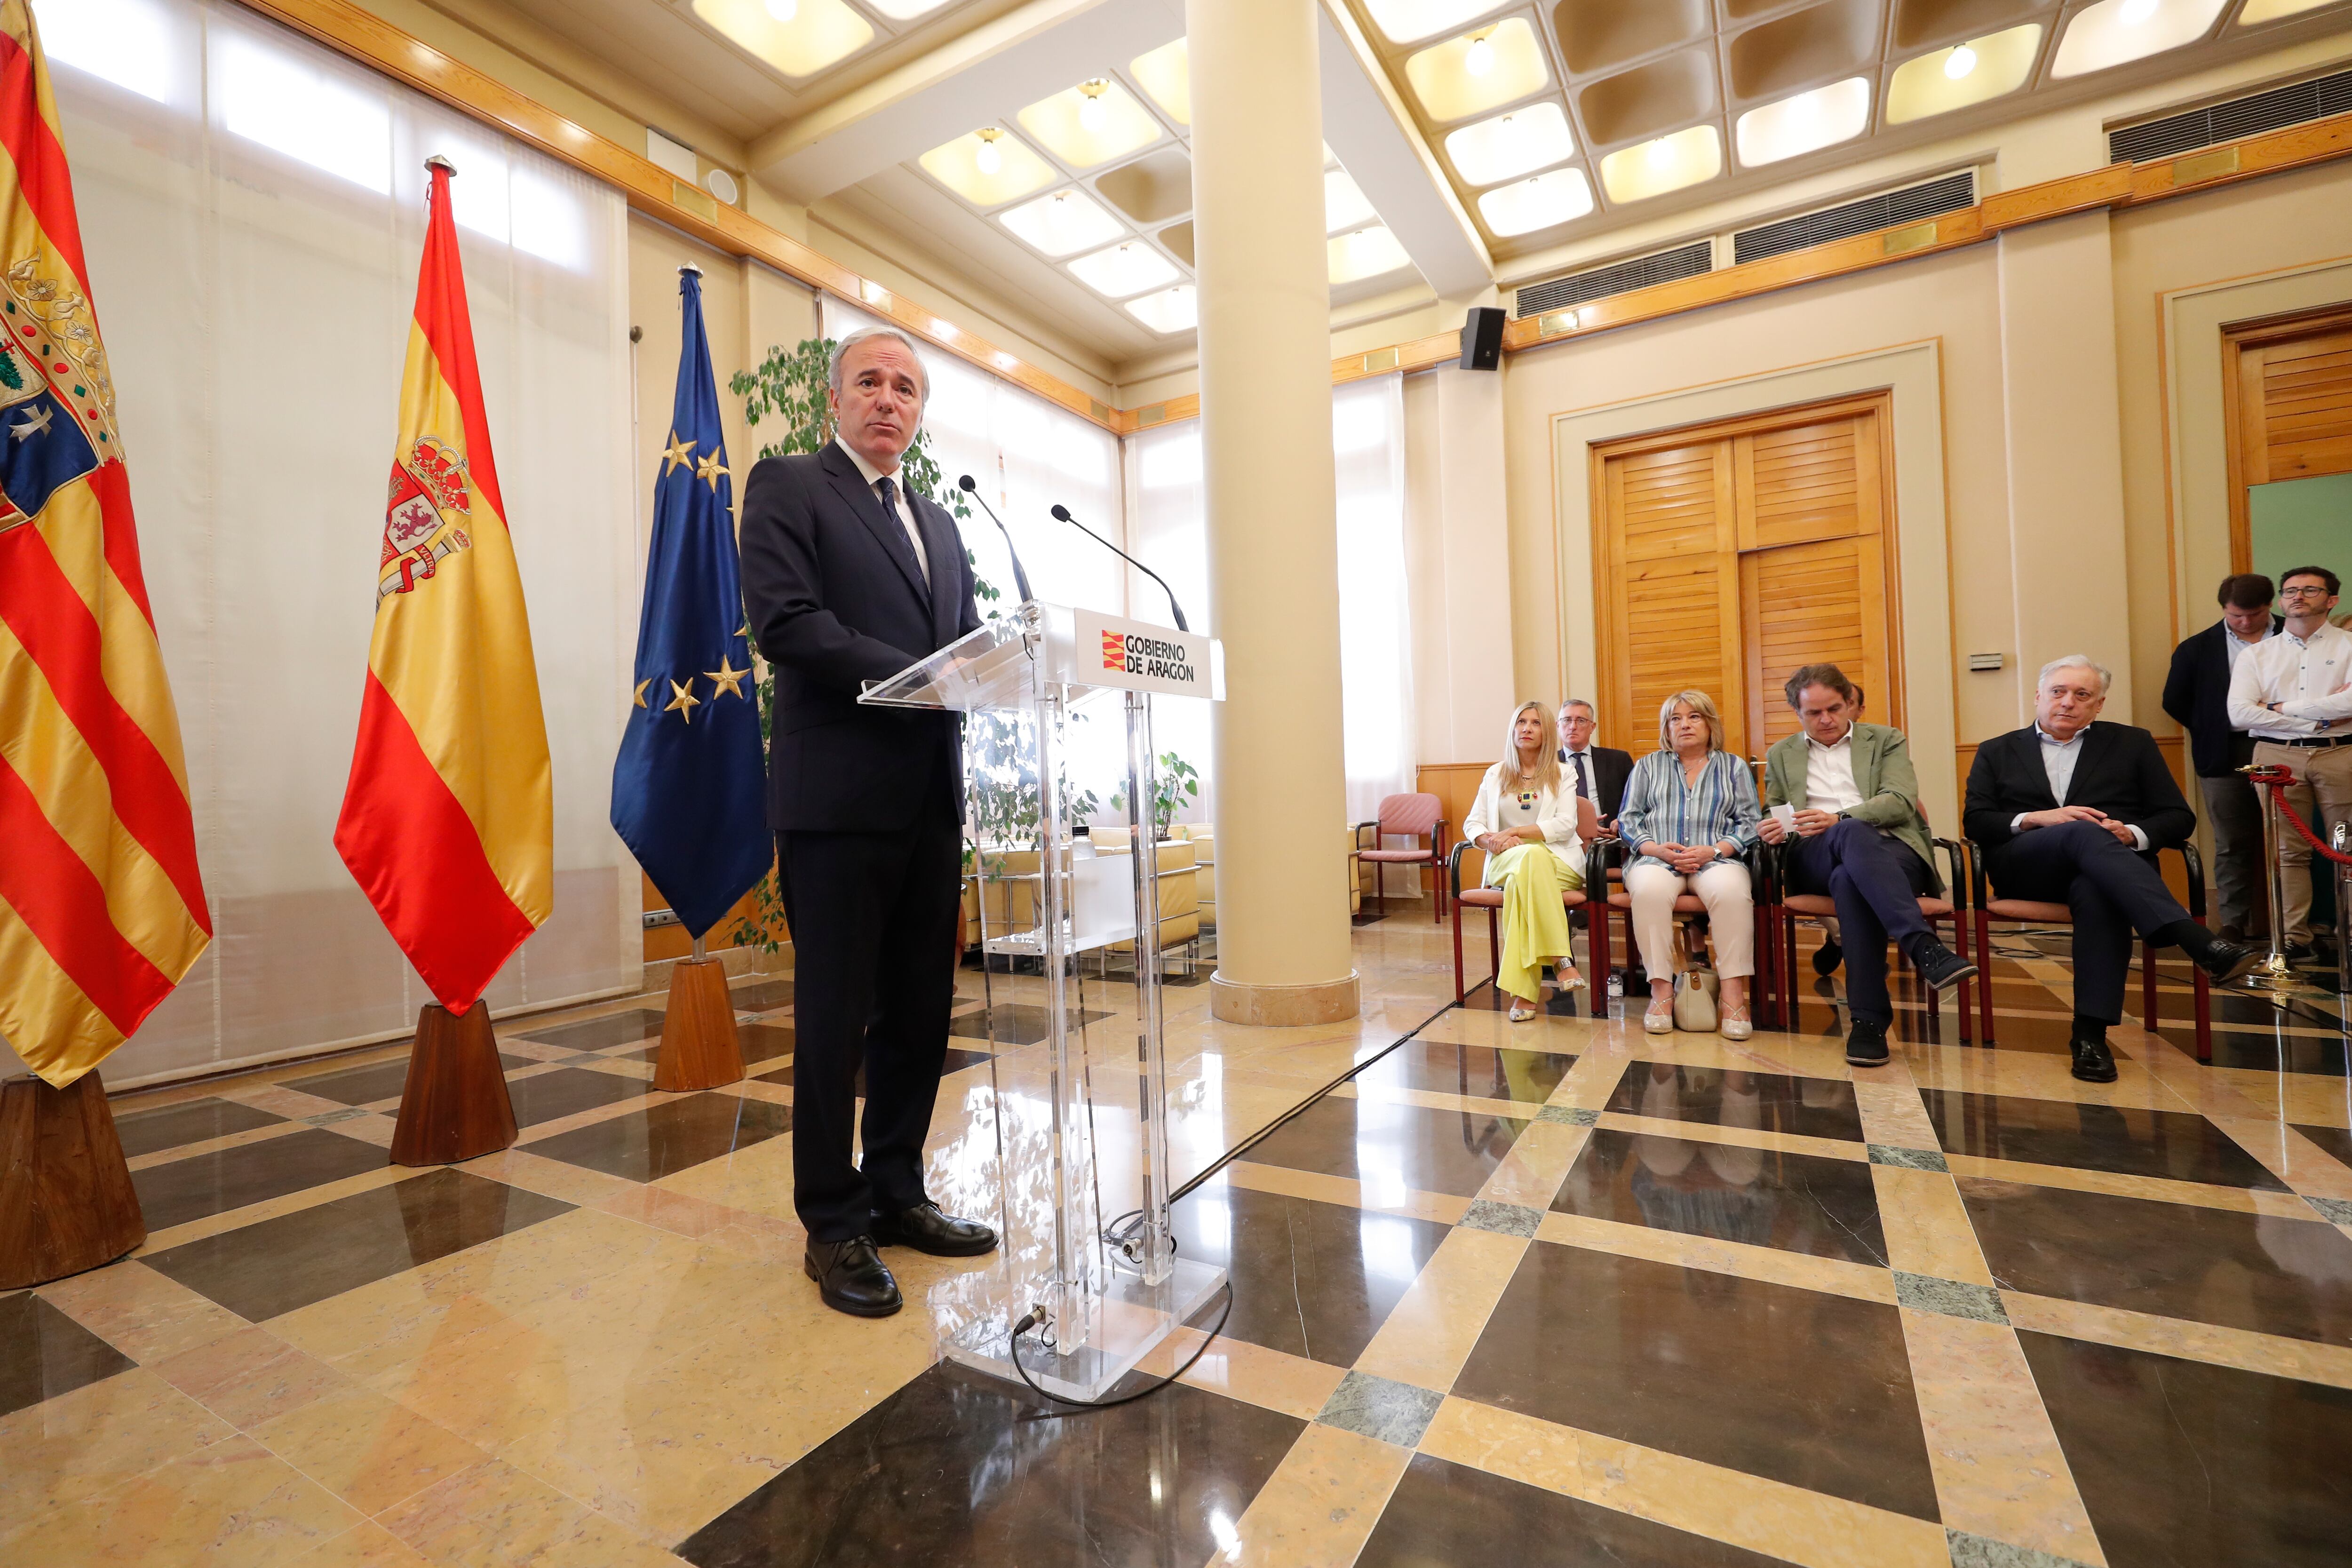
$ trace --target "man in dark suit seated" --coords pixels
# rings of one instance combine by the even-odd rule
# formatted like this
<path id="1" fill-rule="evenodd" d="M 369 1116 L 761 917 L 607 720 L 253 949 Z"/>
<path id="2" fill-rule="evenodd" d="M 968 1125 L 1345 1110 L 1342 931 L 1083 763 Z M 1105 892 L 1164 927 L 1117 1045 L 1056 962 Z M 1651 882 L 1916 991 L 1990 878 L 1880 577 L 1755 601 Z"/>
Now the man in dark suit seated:
<path id="1" fill-rule="evenodd" d="M 744 600 L 758 644 L 777 672 L 768 791 L 782 894 L 795 950 L 794 1205 L 808 1237 L 804 1267 L 828 1307 L 873 1318 L 898 1311 L 903 1299 L 877 1247 L 900 1245 L 938 1256 L 977 1256 L 997 1245 L 988 1226 L 943 1215 L 924 1191 L 924 1151 L 944 1059 L 954 988 L 954 936 L 961 891 L 962 772 L 960 720 L 954 713 L 861 706 L 862 683 L 885 679 L 979 626 L 972 574 L 952 520 L 937 503 L 905 490 L 898 469 L 921 418 L 929 381 L 910 340 L 890 328 L 852 332 L 833 353 L 828 392 L 837 436 L 820 451 L 761 460 L 745 488 L 740 543 Z M 862 1168 L 852 1158 L 857 1073 L 866 1077 Z"/>
<path id="2" fill-rule="evenodd" d="M 2233 727 L 2228 710 L 2229 688 L 2239 658 L 2284 627 L 2284 618 L 2273 614 L 2273 584 L 2266 575 L 2244 574 L 2223 578 L 2218 594 L 2222 618 L 2182 641 L 2175 648 L 2162 698 L 2163 710 L 2188 732 L 2190 755 L 2212 830 L 2211 875 L 2219 906 L 2219 934 L 2233 942 L 2268 933 L 2267 901 L 2262 891 L 2263 839 L 2263 813 L 2256 789 L 2239 770 L 2252 761 L 2253 736 Z"/>
<path id="3" fill-rule="evenodd" d="M 1602 833 L 1613 834 L 1633 760 L 1627 752 L 1592 744 L 1598 719 L 1591 702 L 1582 699 L 1568 699 L 1560 708 L 1559 721 L 1562 777 L 1579 797 L 1593 800 Z"/>
<path id="4" fill-rule="evenodd" d="M 1985 741 L 1977 752 L 1966 789 L 1965 832 L 1980 849 L 1997 898 L 2067 904 L 2073 919 L 2074 1013 L 2071 1039 L 2074 1077 L 2087 1082 L 2111 1082 L 2117 1077 L 2105 1031 L 2120 1021 L 2135 931 L 2157 945 L 2179 945 L 2219 984 L 2250 973 L 2261 957 L 2252 947 L 2219 938 L 2191 918 L 2167 889 L 2154 865 L 2154 851 L 2186 842 L 2196 821 L 2148 731 L 2097 721 L 2113 674 L 2085 655 L 2072 655 L 2049 662 L 2039 674 L 2035 724 Z"/>

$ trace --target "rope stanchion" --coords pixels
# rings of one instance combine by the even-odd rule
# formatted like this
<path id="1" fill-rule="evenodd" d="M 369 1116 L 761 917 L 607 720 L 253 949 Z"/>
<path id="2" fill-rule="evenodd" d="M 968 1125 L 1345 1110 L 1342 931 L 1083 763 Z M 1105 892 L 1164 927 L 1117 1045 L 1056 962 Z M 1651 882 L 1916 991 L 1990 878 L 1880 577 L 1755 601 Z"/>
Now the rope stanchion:
<path id="1" fill-rule="evenodd" d="M 2265 763 L 2244 770 L 2249 780 L 2265 793 L 2265 851 L 2270 868 L 2266 880 L 2271 891 L 2272 952 L 2264 967 L 2250 978 L 2250 984 L 2285 983 L 2288 972 L 2283 951 L 2282 912 L 2284 895 L 2279 821 L 2282 816 L 2311 849 L 2335 868 L 2337 932 L 2336 969 L 2338 995 L 2352 996 L 2352 825 L 2338 824 L 2334 830 L 2335 846 L 2325 843 L 2285 798 L 2286 789 L 2294 783 L 2294 771 L 2283 763 Z"/>

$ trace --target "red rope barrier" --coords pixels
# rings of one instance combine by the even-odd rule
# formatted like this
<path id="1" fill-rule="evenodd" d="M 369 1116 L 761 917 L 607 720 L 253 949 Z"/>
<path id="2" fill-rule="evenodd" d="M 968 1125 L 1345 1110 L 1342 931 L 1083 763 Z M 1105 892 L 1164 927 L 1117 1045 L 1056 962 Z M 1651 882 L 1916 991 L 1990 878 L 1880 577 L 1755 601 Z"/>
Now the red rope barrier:
<path id="1" fill-rule="evenodd" d="M 2279 810 L 2313 849 L 2327 859 L 2340 865 L 2352 865 L 2352 855 L 2340 854 L 2323 843 L 2312 828 L 2283 796 L 2283 793 L 2294 781 L 2293 772 L 2283 765 L 2273 763 L 2254 768 L 2249 771 L 2250 781 L 2270 792 Z"/>

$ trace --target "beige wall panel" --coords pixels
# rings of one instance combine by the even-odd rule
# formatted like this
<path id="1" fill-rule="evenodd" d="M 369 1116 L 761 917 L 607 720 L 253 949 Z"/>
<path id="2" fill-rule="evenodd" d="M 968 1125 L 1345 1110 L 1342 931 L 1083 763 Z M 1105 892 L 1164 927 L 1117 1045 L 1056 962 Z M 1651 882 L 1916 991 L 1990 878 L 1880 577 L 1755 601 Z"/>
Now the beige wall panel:
<path id="1" fill-rule="evenodd" d="M 1561 420 L 1606 438 L 1888 386 L 1895 387 L 1891 455 L 1896 483 L 1907 715 L 1936 820 L 1957 821 L 1957 795 L 1948 770 L 1935 768 L 1926 753 L 2013 728 L 2023 721 L 2013 680 L 1952 673 L 1970 651 L 2004 651 L 2014 664 L 1997 282 L 1990 247 L 1963 250 L 1511 356 L 1505 374 L 1515 675 L 1521 689 L 1591 688 L 1596 668 L 1588 482 L 1583 464 L 1564 461 Z"/>
<path id="2" fill-rule="evenodd" d="M 2221 328 L 2227 324 L 2352 300 L 2352 166 L 2339 163 L 2119 213 L 2112 222 L 2115 296 L 2135 678 L 2144 690 L 2160 683 L 2175 642 L 2215 619 L 2214 588 L 2230 569 L 2229 515 L 2221 380 Z M 2139 721 L 2164 734 L 2176 730 L 2152 702 L 2142 702 Z"/>

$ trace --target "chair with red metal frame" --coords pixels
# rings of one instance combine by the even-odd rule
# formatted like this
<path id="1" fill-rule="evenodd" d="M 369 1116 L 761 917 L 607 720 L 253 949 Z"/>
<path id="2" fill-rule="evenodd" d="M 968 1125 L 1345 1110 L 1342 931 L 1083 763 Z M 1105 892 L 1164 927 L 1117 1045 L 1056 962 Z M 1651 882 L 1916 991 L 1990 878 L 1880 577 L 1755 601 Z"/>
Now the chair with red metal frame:
<path id="1" fill-rule="evenodd" d="M 1446 860 L 1446 882 L 1451 893 L 1453 948 L 1457 1003 L 1466 997 L 1462 943 L 1462 909 L 1486 910 L 1489 925 L 1490 974 L 1499 974 L 1500 962 L 1498 919 L 1505 900 L 1503 889 L 1478 885 L 1466 889 L 1461 884 L 1461 862 L 1465 853 L 1477 848 L 1475 845 L 1465 839 L 1454 845 Z M 1590 836 L 1598 831 L 1597 809 L 1590 799 L 1578 799 L 1579 837 L 1590 842 Z M 1563 905 L 1570 910 L 1585 908 L 1591 900 L 1583 889 L 1563 889 Z"/>
<path id="2" fill-rule="evenodd" d="M 1971 868 L 1977 942 L 1981 1045 L 1990 1047 L 1996 1045 L 1992 1005 L 1990 921 L 2000 920 L 2033 924 L 2073 925 L 2071 911 L 2067 904 L 1990 898 L 1982 849 L 1971 840 L 1968 847 Z M 2202 968 L 2190 963 L 2196 1058 L 2202 1064 L 2211 1060 L 2210 1000 L 2210 981 Z M 2192 919 L 2206 924 L 2206 900 L 2201 859 L 2193 842 L 2176 847 L 2183 859 L 2189 895 L 2187 906 Z M 2155 1033 L 2159 1017 L 2158 977 L 2153 944 L 2141 941 L 2143 1028 Z"/>
<path id="3" fill-rule="evenodd" d="M 1797 1001 L 1794 978 L 1797 974 L 1796 919 L 1836 917 L 1834 900 L 1827 895 L 1788 892 L 1786 844 L 1775 847 L 1768 858 L 1771 924 L 1775 940 L 1775 973 L 1790 981 L 1778 998 L 1773 1018 L 1780 1028 L 1795 1027 Z M 1967 889 L 1969 858 L 1963 845 L 1947 838 L 1934 837 L 1931 845 L 1945 851 L 1949 866 L 1948 898 L 1918 897 L 1918 910 L 1932 930 L 1947 921 L 1952 926 L 1953 948 L 1964 960 L 1969 954 Z M 1961 980 L 1957 988 L 1961 1043 L 1971 1044 L 1970 981 Z M 1927 1010 L 1930 1019 L 1939 1018 L 1939 993 L 1930 986 L 1927 989 Z M 1896 969 L 1907 961 L 1897 949 Z"/>
<path id="4" fill-rule="evenodd" d="M 1606 887 L 1606 899 L 1593 901 L 1588 911 L 1595 985 L 1604 989 L 1612 963 L 1612 916 L 1622 914 L 1625 919 L 1628 956 L 1640 958 L 1646 969 L 1651 956 L 1638 952 L 1632 928 L 1632 900 L 1621 879 L 1609 880 L 1612 872 L 1619 871 L 1631 850 L 1620 838 L 1594 843 L 1588 858 L 1587 887 Z M 1778 943 L 1766 939 L 1769 868 L 1760 852 L 1765 847 L 1759 842 L 1748 846 L 1738 858 L 1749 870 L 1758 938 L 1755 947 L 1757 967 L 1749 1004 L 1751 1018 L 1784 1017 L 1780 999 L 1784 987 L 1778 971 Z M 1708 912 L 1698 896 L 1685 891 L 1675 896 L 1673 910 L 1676 922 L 1685 922 Z M 1629 1017 L 1633 998 L 1629 991 L 1627 997 Z"/>
<path id="5" fill-rule="evenodd" d="M 1379 915 L 1385 917 L 1384 868 L 1389 865 L 1428 866 L 1437 874 L 1446 863 L 1445 836 L 1448 824 L 1443 817 L 1444 802 L 1434 794 L 1402 794 L 1386 796 L 1381 803 L 1377 819 L 1356 825 L 1360 859 L 1374 868 L 1375 898 Z M 1443 919 L 1446 894 L 1443 876 L 1433 875 L 1433 921 Z M 1426 835 L 1429 844 L 1407 848 L 1383 848 L 1379 846 L 1388 837 L 1421 837 Z M 1373 833 L 1370 847 L 1363 847 L 1367 829 Z"/>

